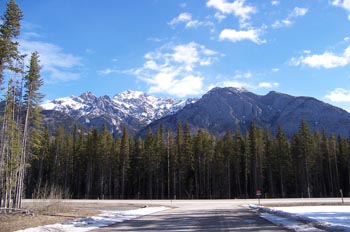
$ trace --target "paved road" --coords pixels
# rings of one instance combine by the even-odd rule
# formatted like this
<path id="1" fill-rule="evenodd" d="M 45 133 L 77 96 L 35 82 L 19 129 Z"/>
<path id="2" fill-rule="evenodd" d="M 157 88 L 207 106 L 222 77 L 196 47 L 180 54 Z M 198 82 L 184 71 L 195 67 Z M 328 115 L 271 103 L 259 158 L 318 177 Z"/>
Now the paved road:
<path id="1" fill-rule="evenodd" d="M 169 210 L 162 211 L 154 214 L 145 216 L 140 218 L 115 224 L 111 226 L 94 230 L 95 232 L 108 231 L 201 231 L 284 231 L 288 231 L 262 219 L 252 211 L 247 208 L 247 204 L 258 204 L 257 200 L 177 200 L 175 201 L 163 200 L 80 200 L 63 200 L 63 202 L 72 203 L 96 205 L 102 209 L 117 208 L 123 205 L 123 207 L 134 207 L 131 205 L 143 206 L 141 205 L 158 206 L 168 206 Z M 295 199 L 290 198 L 286 199 L 261 199 L 262 204 L 313 204 L 321 203 L 336 204 L 342 201 L 338 198 L 325 198 Z M 346 203 L 350 203 L 350 198 L 344 198 Z M 23 202 L 32 202 L 36 200 L 23 200 Z"/>
<path id="2" fill-rule="evenodd" d="M 148 231 L 219 231 L 287 231 L 261 218 L 246 207 L 246 203 L 241 201 L 223 200 L 206 200 L 202 201 L 198 200 L 193 201 L 189 200 L 187 201 L 175 201 L 171 202 L 167 201 L 134 201 L 138 204 L 143 203 L 147 205 L 160 205 L 171 206 L 171 209 L 163 211 L 136 219 L 115 224 L 111 226 L 98 229 L 93 231 Z"/>

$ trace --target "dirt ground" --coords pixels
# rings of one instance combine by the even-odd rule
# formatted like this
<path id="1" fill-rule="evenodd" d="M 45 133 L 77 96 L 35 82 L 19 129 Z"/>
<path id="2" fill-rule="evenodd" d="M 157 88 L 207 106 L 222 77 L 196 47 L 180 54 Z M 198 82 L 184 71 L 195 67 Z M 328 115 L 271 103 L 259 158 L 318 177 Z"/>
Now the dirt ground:
<path id="1" fill-rule="evenodd" d="M 35 227 L 43 225 L 46 225 L 73 220 L 79 218 L 91 216 L 99 214 L 101 209 L 102 210 L 106 208 L 106 204 L 92 203 L 66 203 L 62 201 L 41 201 L 33 203 L 24 203 L 22 208 L 29 210 L 30 214 L 20 213 L 16 213 L 0 214 L 0 232 L 10 232 L 27 228 Z M 108 209 L 130 209 L 140 207 L 136 205 L 122 204 L 116 205 L 108 205 Z"/>

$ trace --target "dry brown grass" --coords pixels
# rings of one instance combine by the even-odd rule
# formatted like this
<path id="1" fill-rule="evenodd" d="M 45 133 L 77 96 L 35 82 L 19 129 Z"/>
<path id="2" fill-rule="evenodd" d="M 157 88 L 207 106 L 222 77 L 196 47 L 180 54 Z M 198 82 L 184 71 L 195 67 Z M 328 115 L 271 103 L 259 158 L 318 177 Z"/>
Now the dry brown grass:
<path id="1" fill-rule="evenodd" d="M 32 215 L 28 214 L 15 213 L 17 214 L 0 214 L 0 232 L 8 232 L 34 227 L 58 223 L 76 219 L 79 218 L 91 216 L 99 214 L 98 207 L 94 208 L 86 208 L 82 205 L 74 204 L 70 205 L 57 201 L 53 201 L 48 200 L 46 201 L 38 202 L 25 205 L 24 204 L 24 208 L 28 209 L 35 214 Z"/>
<path id="2" fill-rule="evenodd" d="M 107 201 L 89 202 L 73 202 L 56 199 L 39 200 L 41 199 L 29 202 L 25 202 L 22 204 L 24 209 L 27 209 L 35 215 L 19 214 L 0 214 L 0 232 L 10 232 L 27 228 L 58 223 L 95 215 L 100 214 L 100 210 L 108 209 L 113 210 L 124 210 L 142 207 L 142 205 L 126 204 L 121 203 L 115 204 L 111 204 Z"/>
<path id="3" fill-rule="evenodd" d="M 52 224 L 65 221 L 72 219 L 67 217 L 61 216 L 55 216 L 37 215 L 33 216 L 27 215 L 21 215 L 9 214 L 7 215 L 0 215 L 0 232 L 9 232 L 27 228 L 35 227 L 43 225 Z"/>

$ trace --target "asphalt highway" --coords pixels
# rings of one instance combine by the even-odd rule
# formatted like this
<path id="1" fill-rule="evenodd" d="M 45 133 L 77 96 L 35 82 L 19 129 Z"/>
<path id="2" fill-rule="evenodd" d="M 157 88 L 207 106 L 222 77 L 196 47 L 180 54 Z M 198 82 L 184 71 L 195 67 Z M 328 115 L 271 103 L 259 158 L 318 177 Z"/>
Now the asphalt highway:
<path id="1" fill-rule="evenodd" d="M 62 202 L 78 204 L 83 207 L 94 205 L 94 209 L 117 209 L 125 207 L 130 208 L 160 206 L 165 206 L 169 209 L 127 221 L 121 222 L 110 226 L 97 229 L 92 231 L 98 232 L 121 231 L 187 231 L 241 231 L 245 232 L 252 231 L 289 231 L 279 226 L 273 224 L 264 219 L 260 218 L 258 214 L 249 208 L 249 204 L 257 204 L 260 202 L 256 199 L 230 199 L 226 200 L 62 200 Z M 261 199 L 260 203 L 263 205 L 306 205 L 341 204 L 342 199 L 338 198 L 314 198 L 308 199 L 294 198 L 287 198 L 285 199 Z M 346 204 L 350 204 L 350 198 L 343 198 Z M 23 200 L 26 202 L 33 202 L 36 200 Z"/>
<path id="2" fill-rule="evenodd" d="M 180 200 L 178 201 L 135 201 L 135 204 L 154 205 L 161 205 L 170 207 L 170 209 L 153 214 L 144 216 L 140 218 L 119 223 L 106 227 L 95 230 L 94 231 L 152 231 L 232 231 L 288 231 L 261 218 L 253 211 L 247 207 L 247 201 L 233 200 Z M 251 202 L 257 204 L 257 200 Z M 131 203 L 133 201 L 127 201 Z"/>

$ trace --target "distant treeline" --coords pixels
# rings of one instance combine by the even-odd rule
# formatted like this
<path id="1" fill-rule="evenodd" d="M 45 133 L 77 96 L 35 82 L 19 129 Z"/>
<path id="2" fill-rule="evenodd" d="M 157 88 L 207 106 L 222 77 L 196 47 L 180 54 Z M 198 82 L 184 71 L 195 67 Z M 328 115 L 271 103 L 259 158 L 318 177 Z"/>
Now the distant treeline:
<path id="1" fill-rule="evenodd" d="M 101 130 L 84 131 L 76 127 L 71 134 L 60 127 L 52 137 L 47 130 L 45 134 L 46 142 L 42 145 L 40 155 L 31 161 L 26 182 L 26 196 L 30 198 L 43 187 L 52 186 L 64 192 L 66 198 L 121 199 L 187 199 L 250 198 L 255 197 L 256 190 L 261 190 L 263 197 L 333 197 L 340 196 L 340 190 L 348 197 L 350 190 L 350 140 L 341 136 L 327 135 L 326 131 L 312 133 L 303 120 L 298 131 L 290 140 L 285 135 L 281 126 L 277 131 L 276 136 L 272 137 L 269 130 L 263 130 L 252 123 L 248 132 L 242 135 L 239 131 L 229 131 L 222 137 L 215 137 L 201 130 L 191 135 L 189 125 L 178 125 L 176 133 L 161 127 L 156 133 L 148 132 L 145 138 L 132 138 L 124 128 L 122 138 L 114 138 L 105 127 Z"/>

